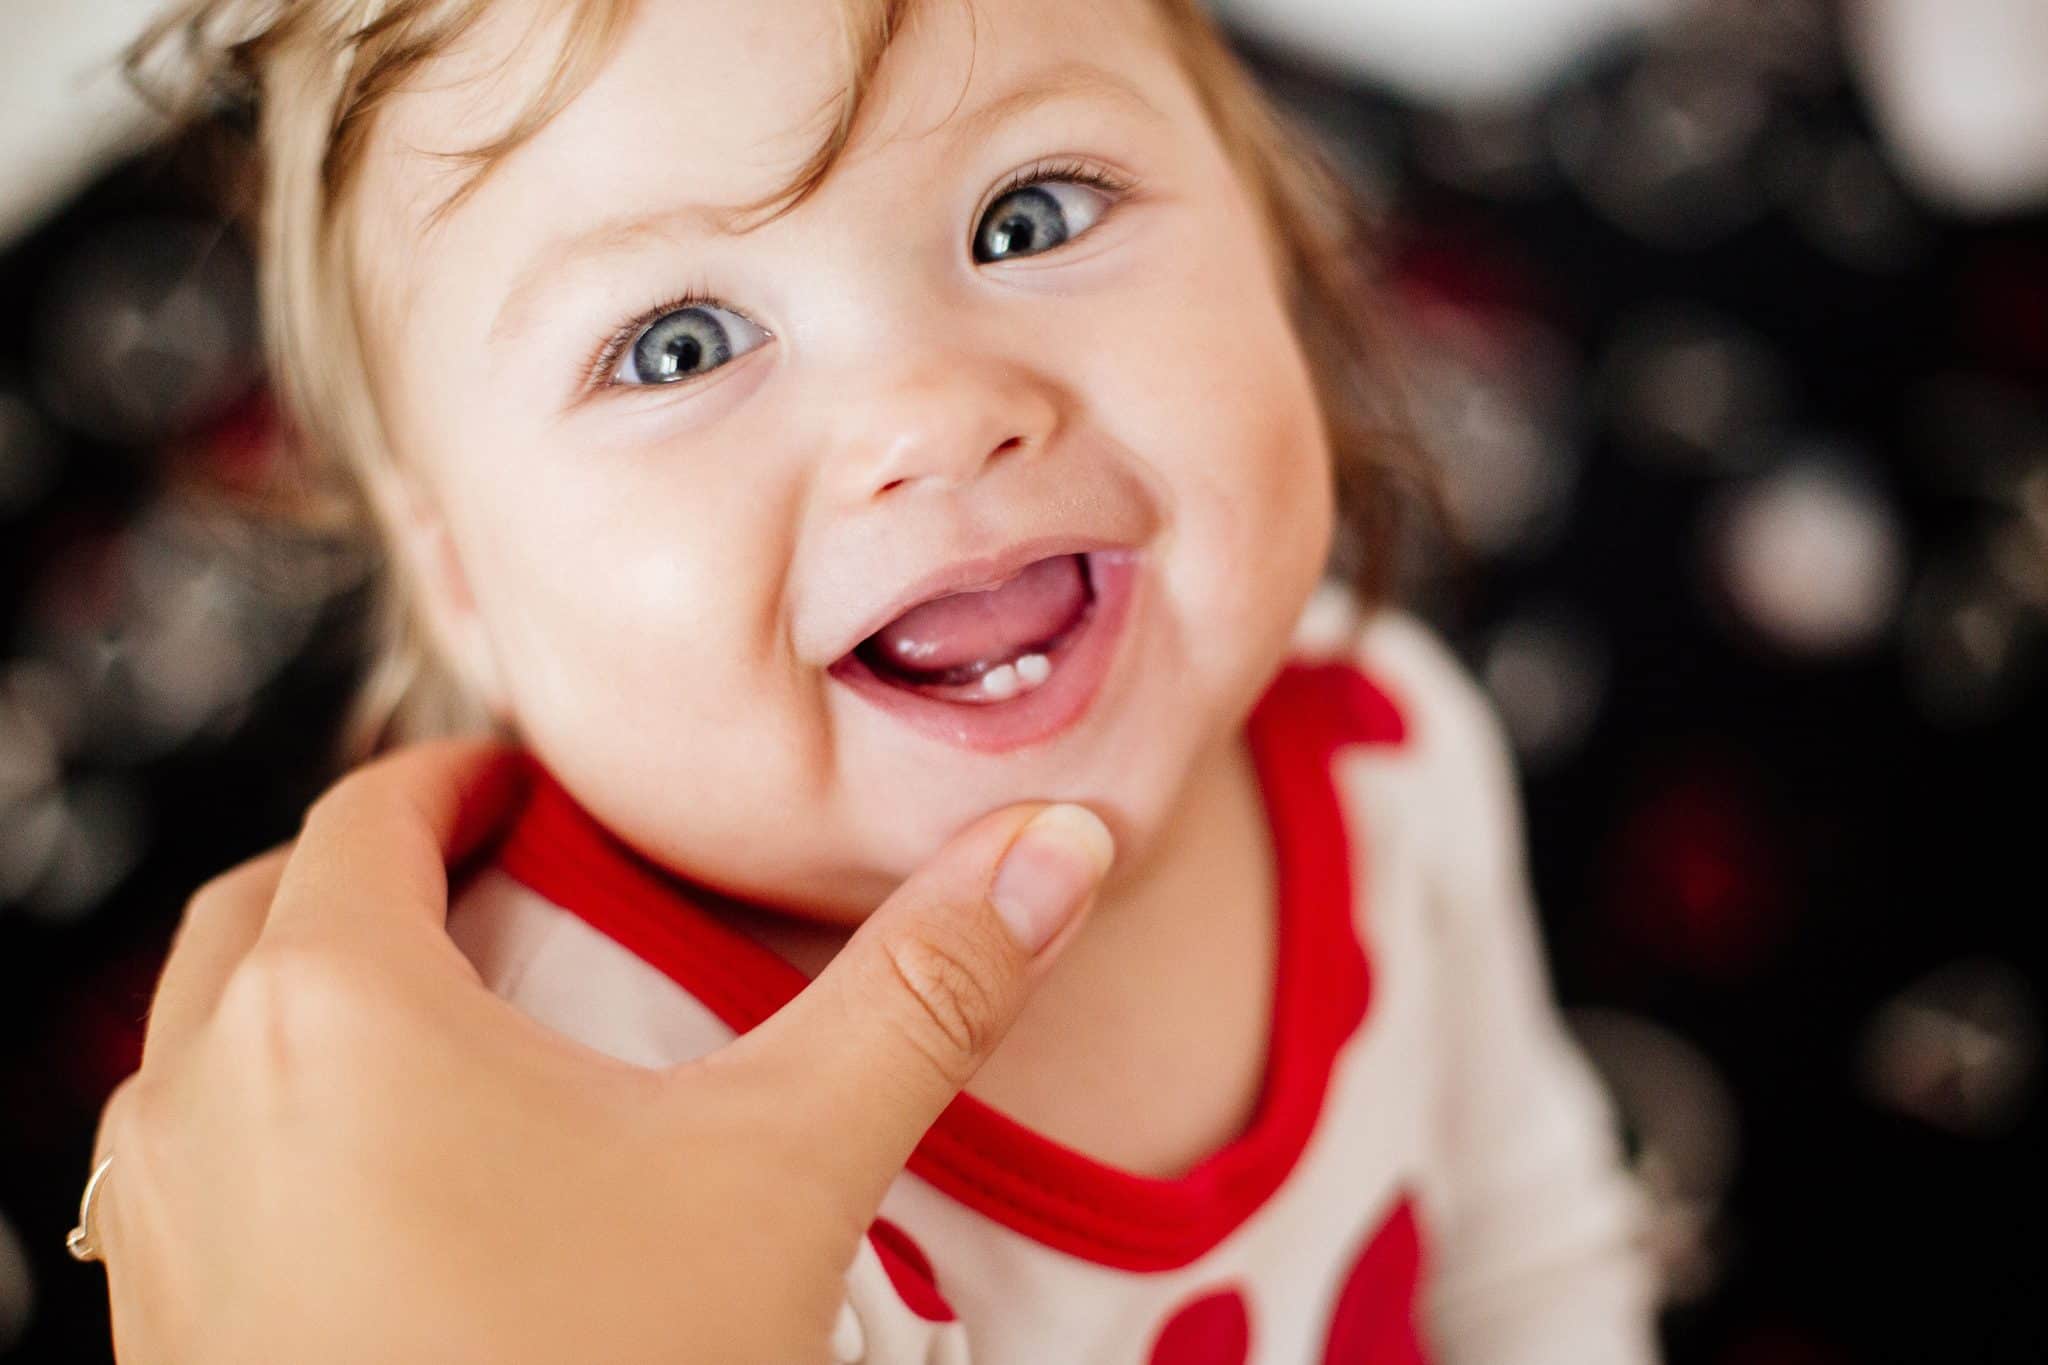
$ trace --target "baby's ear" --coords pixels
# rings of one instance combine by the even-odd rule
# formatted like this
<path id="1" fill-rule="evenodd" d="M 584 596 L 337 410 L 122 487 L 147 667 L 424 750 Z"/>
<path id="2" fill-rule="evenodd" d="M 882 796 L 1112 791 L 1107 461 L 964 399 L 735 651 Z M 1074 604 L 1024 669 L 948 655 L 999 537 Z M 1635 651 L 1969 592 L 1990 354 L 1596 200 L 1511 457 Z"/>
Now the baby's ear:
<path id="1" fill-rule="evenodd" d="M 496 654 L 475 602 L 463 564 L 439 503 L 423 478 L 392 459 L 367 472 L 366 484 L 405 592 L 429 636 L 435 659 L 448 668 L 494 721 L 508 719 L 509 703 Z"/>

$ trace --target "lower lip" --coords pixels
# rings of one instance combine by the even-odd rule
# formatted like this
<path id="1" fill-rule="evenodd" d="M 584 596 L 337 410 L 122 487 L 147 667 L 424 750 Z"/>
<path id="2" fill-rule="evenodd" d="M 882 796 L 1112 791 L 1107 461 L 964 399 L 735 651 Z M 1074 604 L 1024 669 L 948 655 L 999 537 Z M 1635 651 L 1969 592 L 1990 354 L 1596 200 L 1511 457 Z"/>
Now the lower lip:
<path id="1" fill-rule="evenodd" d="M 1090 707 L 1114 661 L 1135 588 L 1138 554 L 1133 550 L 1092 551 L 1086 556 L 1093 598 L 1079 627 L 1046 653 L 1053 669 L 1044 682 L 1006 701 L 981 703 L 944 701 L 891 685 L 851 653 L 832 667 L 831 675 L 886 713 L 925 735 L 980 753 L 1001 753 L 1048 741 L 1075 725 Z"/>

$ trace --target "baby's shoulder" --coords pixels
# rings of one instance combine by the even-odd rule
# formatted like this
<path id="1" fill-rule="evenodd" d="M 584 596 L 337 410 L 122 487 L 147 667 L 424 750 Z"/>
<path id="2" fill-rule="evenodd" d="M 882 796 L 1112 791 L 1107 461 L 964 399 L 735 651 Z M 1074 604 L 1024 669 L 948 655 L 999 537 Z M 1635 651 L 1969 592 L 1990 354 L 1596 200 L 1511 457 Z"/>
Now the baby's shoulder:
<path id="1" fill-rule="evenodd" d="M 1297 657 L 1312 662 L 1339 663 L 1356 671 L 1398 721 L 1396 741 L 1362 751 L 1345 766 L 1353 785 L 1385 816 L 1398 806 L 1400 826 L 1459 862 L 1517 857 L 1520 821 L 1516 776 L 1506 733 L 1484 689 L 1439 633 L 1413 613 L 1395 606 L 1361 610 L 1343 590 L 1327 587 L 1310 603 L 1297 636 Z"/>
<path id="2" fill-rule="evenodd" d="M 1341 662 L 1356 670 L 1401 719 L 1401 747 L 1419 758 L 1458 765 L 1508 762 L 1503 728 L 1485 691 L 1440 634 L 1415 614 L 1396 606 L 1361 609 L 1345 589 L 1325 583 L 1304 611 L 1295 639 L 1297 658 L 1313 662 Z"/>

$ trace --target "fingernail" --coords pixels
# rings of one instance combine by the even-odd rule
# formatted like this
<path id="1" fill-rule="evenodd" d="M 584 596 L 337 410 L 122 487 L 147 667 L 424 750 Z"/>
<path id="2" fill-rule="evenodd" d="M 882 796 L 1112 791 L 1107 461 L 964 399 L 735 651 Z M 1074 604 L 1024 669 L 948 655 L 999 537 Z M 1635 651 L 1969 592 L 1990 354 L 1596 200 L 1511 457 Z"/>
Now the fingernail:
<path id="1" fill-rule="evenodd" d="M 989 892 L 989 900 L 1014 938 L 1029 953 L 1037 953 L 1071 918 L 1106 873 L 1114 854 L 1114 842 L 1106 826 L 1092 811 L 1078 805 L 1056 804 L 1041 811 L 1025 826 L 1003 857 Z"/>

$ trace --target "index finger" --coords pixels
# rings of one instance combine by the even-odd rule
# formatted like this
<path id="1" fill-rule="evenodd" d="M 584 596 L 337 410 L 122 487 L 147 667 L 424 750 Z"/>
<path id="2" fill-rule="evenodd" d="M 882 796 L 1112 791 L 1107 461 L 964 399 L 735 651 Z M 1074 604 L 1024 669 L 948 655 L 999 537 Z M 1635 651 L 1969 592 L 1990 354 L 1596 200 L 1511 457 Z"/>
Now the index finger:
<path id="1" fill-rule="evenodd" d="M 527 770 L 517 751 L 490 739 L 435 740 L 395 751 L 347 775 L 312 805 L 260 937 L 269 942 L 360 932 L 382 937 L 398 929 L 444 928 L 447 908 L 449 867 L 463 860 L 500 824 L 526 788 Z"/>

